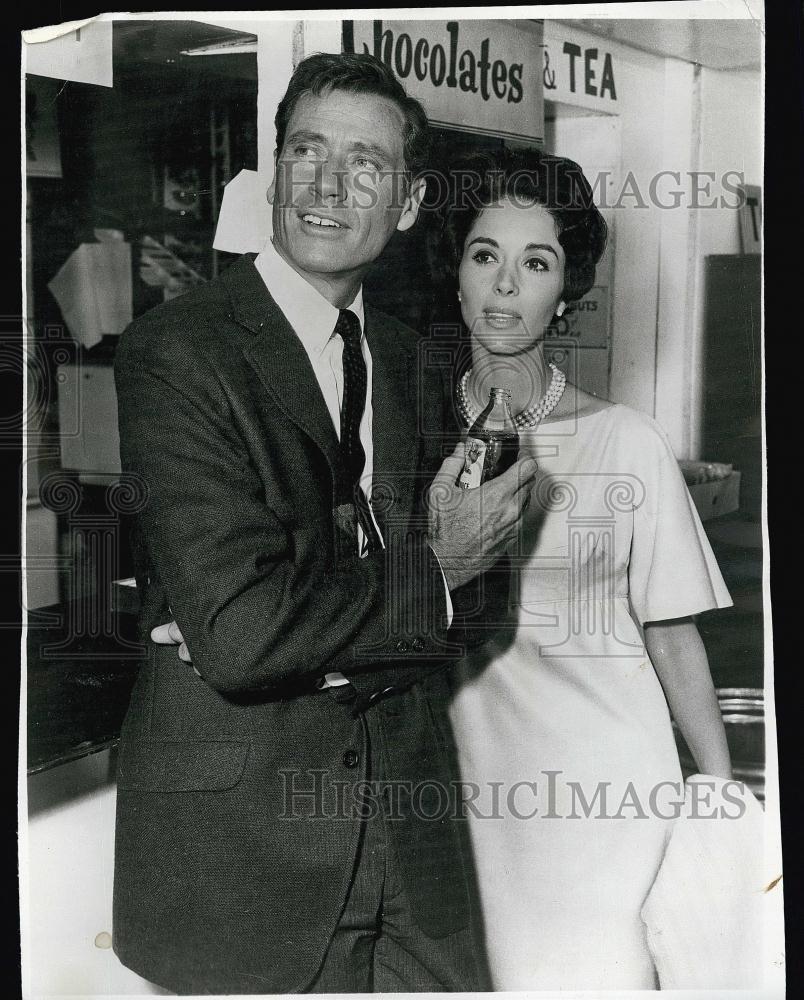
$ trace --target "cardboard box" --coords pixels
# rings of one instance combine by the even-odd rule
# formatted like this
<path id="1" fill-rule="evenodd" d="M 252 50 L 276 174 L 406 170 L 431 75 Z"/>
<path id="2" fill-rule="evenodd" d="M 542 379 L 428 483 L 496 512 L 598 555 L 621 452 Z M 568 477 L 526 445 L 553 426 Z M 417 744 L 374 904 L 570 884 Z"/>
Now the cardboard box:
<path id="1" fill-rule="evenodd" d="M 740 509 L 739 502 L 740 472 L 733 472 L 725 478 L 692 485 L 688 487 L 702 522 Z"/>

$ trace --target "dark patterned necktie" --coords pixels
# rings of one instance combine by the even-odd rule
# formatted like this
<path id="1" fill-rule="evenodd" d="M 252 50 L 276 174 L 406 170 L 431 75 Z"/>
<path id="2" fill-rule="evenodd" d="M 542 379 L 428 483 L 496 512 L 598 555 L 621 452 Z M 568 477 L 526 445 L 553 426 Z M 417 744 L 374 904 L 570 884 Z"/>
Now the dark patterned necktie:
<path id="1" fill-rule="evenodd" d="M 342 458 L 346 469 L 349 488 L 355 507 L 357 519 L 363 531 L 369 551 L 376 551 L 381 545 L 369 508 L 367 500 L 360 486 L 366 459 L 364 448 L 360 440 L 359 430 L 366 403 L 367 381 L 367 370 L 361 347 L 361 329 L 358 317 L 349 310 L 340 310 L 334 333 L 340 335 L 343 341 L 343 368 L 344 380 L 341 413 L 340 445 Z"/>

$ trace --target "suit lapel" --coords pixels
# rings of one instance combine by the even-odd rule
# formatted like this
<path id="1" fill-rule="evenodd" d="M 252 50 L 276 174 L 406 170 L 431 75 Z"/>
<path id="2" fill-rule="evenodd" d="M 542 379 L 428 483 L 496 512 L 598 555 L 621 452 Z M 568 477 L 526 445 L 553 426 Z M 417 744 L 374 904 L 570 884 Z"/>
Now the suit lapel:
<path id="1" fill-rule="evenodd" d="M 223 279 L 229 291 L 233 319 L 256 335 L 243 352 L 268 393 L 293 422 L 318 444 L 336 474 L 340 466 L 339 442 L 306 351 L 282 312 L 271 297 L 253 263 L 254 255 L 246 255 L 224 272 Z M 404 347 L 392 322 L 387 317 L 366 306 L 366 334 L 372 358 L 372 394 L 374 462 L 373 485 L 377 513 L 383 519 L 389 507 L 386 497 L 394 497 L 396 510 L 410 512 L 419 445 L 418 410 L 418 382 L 415 353 Z"/>
<path id="2" fill-rule="evenodd" d="M 223 276 L 231 298 L 233 319 L 257 335 L 244 350 L 244 354 L 257 373 L 267 392 L 293 422 L 316 442 L 327 458 L 332 469 L 337 470 L 340 461 L 338 439 L 306 351 L 282 312 L 271 297 L 253 263 L 254 255 L 247 255 L 227 270 Z"/>
<path id="3" fill-rule="evenodd" d="M 417 466 L 418 445 L 416 356 L 402 346 L 396 330 L 386 317 L 367 306 L 366 311 L 366 334 L 372 359 L 372 393 L 374 458 L 373 489 L 376 512 L 381 515 L 387 513 L 387 497 L 394 496 L 402 509 L 409 512 L 412 501 L 413 473 Z"/>

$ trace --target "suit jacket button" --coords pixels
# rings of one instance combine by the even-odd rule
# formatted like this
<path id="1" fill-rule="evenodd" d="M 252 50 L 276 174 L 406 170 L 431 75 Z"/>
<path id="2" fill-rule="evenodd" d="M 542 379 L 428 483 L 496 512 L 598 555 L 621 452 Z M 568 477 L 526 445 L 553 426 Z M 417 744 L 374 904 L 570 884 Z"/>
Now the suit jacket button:
<path id="1" fill-rule="evenodd" d="M 424 643 L 421 638 L 417 637 L 412 641 L 412 647 L 415 652 L 422 652 L 424 649 Z"/>
<path id="2" fill-rule="evenodd" d="M 344 766 L 351 769 L 357 767 L 359 760 L 359 754 L 353 750 L 348 750 L 343 755 L 342 761 Z"/>
<path id="3" fill-rule="evenodd" d="M 404 640 L 400 640 L 397 644 L 396 648 L 398 652 L 403 654 L 408 652 L 410 648 L 408 642 Z"/>

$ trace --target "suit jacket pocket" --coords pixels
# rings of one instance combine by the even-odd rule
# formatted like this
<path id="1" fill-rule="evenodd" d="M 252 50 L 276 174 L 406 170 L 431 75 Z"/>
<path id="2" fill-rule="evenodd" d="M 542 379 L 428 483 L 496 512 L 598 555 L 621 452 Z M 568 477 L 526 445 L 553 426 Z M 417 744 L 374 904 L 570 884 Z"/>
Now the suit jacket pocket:
<path id="1" fill-rule="evenodd" d="M 251 736 L 248 703 L 237 701 L 220 693 L 195 673 L 192 666 L 180 660 L 175 646 L 161 646 L 151 642 L 149 650 L 149 666 L 153 671 L 152 703 L 150 717 L 150 739 L 166 743 L 188 743 L 220 740 L 227 742 L 248 742 Z"/>
<path id="2" fill-rule="evenodd" d="M 146 741 L 130 744 L 122 743 L 119 757 L 117 781 L 119 791 L 145 792 L 220 791 L 233 788 L 241 780 L 250 748 L 249 743 L 226 741 Z"/>

